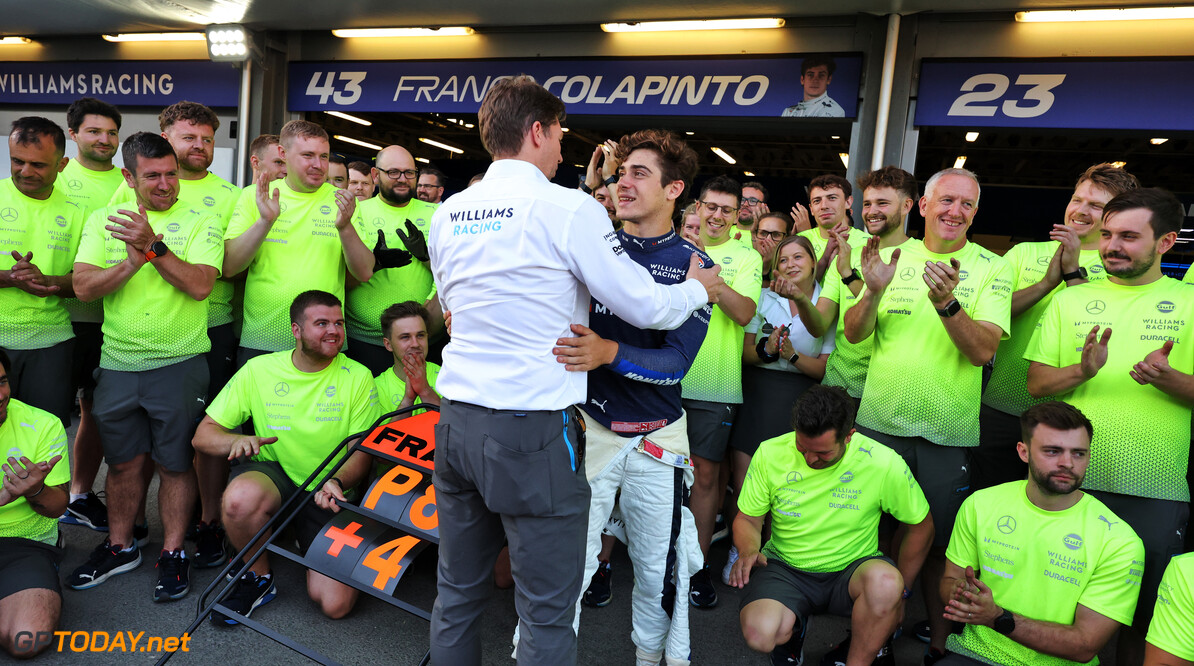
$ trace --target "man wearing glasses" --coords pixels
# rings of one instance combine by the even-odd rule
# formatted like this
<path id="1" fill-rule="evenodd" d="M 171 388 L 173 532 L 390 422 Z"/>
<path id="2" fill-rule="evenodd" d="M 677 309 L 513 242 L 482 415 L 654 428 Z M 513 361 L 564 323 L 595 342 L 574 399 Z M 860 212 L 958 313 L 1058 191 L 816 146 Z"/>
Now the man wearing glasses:
<path id="1" fill-rule="evenodd" d="M 435 296 L 435 287 L 431 273 L 425 235 L 433 213 L 438 206 L 415 197 L 419 174 L 412 155 L 403 147 L 394 145 L 384 148 L 378 153 L 372 173 L 379 195 L 358 205 L 357 230 L 362 240 L 377 256 L 374 275 L 367 283 L 351 288 L 348 294 L 346 315 L 349 343 L 345 354 L 364 365 L 376 376 L 393 365 L 393 354 L 383 346 L 383 333 L 380 326 L 380 314 L 392 304 L 412 300 L 420 304 L 427 304 Z M 394 252 L 399 253 L 397 262 L 389 261 Z M 401 256 L 408 253 L 411 259 Z"/>
<path id="2" fill-rule="evenodd" d="M 766 188 L 759 182 L 751 181 L 742 185 L 742 197 L 738 213 L 738 226 L 736 230 L 737 239 L 747 245 L 751 244 L 751 233 L 759 219 L 770 210 L 767 204 L 768 194 Z"/>
<path id="3" fill-rule="evenodd" d="M 420 200 L 428 203 L 437 204 L 441 203 L 445 187 L 445 183 L 446 177 L 442 172 L 436 169 L 428 167 L 422 170 L 418 177 L 418 182 L 416 188 L 416 197 Z"/>
<path id="4" fill-rule="evenodd" d="M 737 181 L 724 175 L 708 180 L 701 191 L 698 209 L 701 221 L 699 244 L 720 268 L 721 276 L 730 289 L 723 289 L 709 322 L 708 332 L 689 372 L 682 381 L 682 399 L 688 422 L 688 433 L 695 475 L 690 504 L 696 522 L 701 550 L 707 559 L 717 512 L 721 505 L 726 484 L 719 477 L 737 407 L 742 403 L 741 373 L 744 327 L 754 316 L 761 289 L 761 257 L 752 247 L 730 240 L 736 226 L 742 188 Z M 690 597 L 692 604 L 700 608 L 716 606 L 717 598 L 706 564 L 691 579 Z"/>

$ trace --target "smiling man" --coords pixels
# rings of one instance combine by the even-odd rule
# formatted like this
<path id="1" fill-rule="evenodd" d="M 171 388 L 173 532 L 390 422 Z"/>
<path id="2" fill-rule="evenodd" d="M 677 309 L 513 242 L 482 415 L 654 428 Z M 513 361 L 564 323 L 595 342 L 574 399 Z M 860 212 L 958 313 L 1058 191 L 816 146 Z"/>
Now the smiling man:
<path id="1" fill-rule="evenodd" d="M 1014 268 L 1016 283 L 1011 306 L 1012 319 L 1010 337 L 1000 343 L 993 371 L 982 400 L 980 446 L 971 452 L 972 485 L 976 490 L 1024 478 L 1026 470 L 1015 449 L 1020 438 L 1018 417 L 1027 408 L 1042 401 L 1029 396 L 1026 385 L 1029 362 L 1023 357 L 1033 330 L 1055 294 L 1064 288 L 1107 279 L 1098 251 L 1104 206 L 1116 195 L 1140 186 L 1136 177 L 1120 168 L 1104 163 L 1091 166 L 1079 178 L 1065 211 L 1062 224 L 1053 224 L 1049 241 L 1016 245 L 1003 256 Z"/>
<path id="2" fill-rule="evenodd" d="M 721 270 L 727 286 L 713 310 L 705 339 L 690 370 L 682 382 L 682 393 L 695 475 L 690 506 L 696 522 L 702 553 L 707 557 L 718 510 L 722 503 L 725 485 L 719 478 L 737 408 L 742 402 L 742 354 L 745 326 L 754 317 L 761 290 L 761 257 L 751 246 L 733 240 L 742 188 L 738 182 L 726 176 L 718 176 L 705 183 L 698 198 L 701 224 L 699 244 Z M 711 608 L 717 604 L 717 595 L 706 564 L 691 578 L 690 603 L 700 608 Z"/>
<path id="3" fill-rule="evenodd" d="M 1141 189 L 1124 192 L 1104 205 L 1099 252 L 1109 279 L 1061 290 L 1043 313 L 1024 356 L 1030 362 L 1026 387 L 1032 397 L 1057 396 L 1088 414 L 1095 427 L 1090 466 L 1085 487 L 1133 527 L 1144 543 L 1146 552 L 1141 598 L 1133 623 L 1121 633 L 1117 648 L 1120 663 L 1140 663 L 1158 584 L 1171 555 L 1182 552 L 1190 495 L 1187 479 L 1194 383 L 1194 288 L 1162 274 L 1161 256 L 1172 249 L 1184 219 L 1183 205 L 1170 193 L 1156 188 Z"/>
<path id="4" fill-rule="evenodd" d="M 123 144 L 124 174 L 137 199 L 99 209 L 87 219 L 74 266 L 75 291 L 83 302 L 103 298 L 104 324 L 94 412 L 108 466 L 106 486 L 110 535 L 66 581 L 73 589 L 88 589 L 140 565 L 141 555 L 133 533 L 134 520 L 147 489 L 142 470 L 151 458 L 160 477 L 159 506 L 164 534 L 154 601 L 169 601 L 187 595 L 189 563 L 182 542 L 197 494 L 190 435 L 206 401 L 209 377 L 206 361 L 201 355 L 209 351 L 206 298 L 210 294 L 222 263 L 219 223 L 208 214 L 178 202 L 178 160 L 170 142 L 157 135 L 139 131 Z"/>
<path id="5" fill-rule="evenodd" d="M 234 549 L 240 551 L 293 494 L 307 490 L 302 485 L 336 445 L 349 435 L 367 429 L 380 414 L 374 381 L 365 368 L 340 353 L 345 340 L 345 324 L 339 299 L 325 291 L 311 290 L 296 295 L 289 308 L 294 348 L 252 358 L 240 369 L 210 405 L 194 436 L 195 448 L 234 462 L 222 501 L 222 520 Z M 267 556 L 262 556 L 238 581 L 224 605 L 246 617 L 276 596 L 277 590 Z M 340 619 L 354 607 L 358 590 L 309 569 L 306 573 L 308 595 L 328 618 Z M 294 524 L 301 551 L 305 551 L 333 513 L 310 502 L 304 505 Z M 269 437 L 240 435 L 235 429 L 251 418 L 257 431 L 275 434 Z M 221 613 L 212 613 L 212 624 L 230 626 L 238 621 Z"/>
<path id="6" fill-rule="evenodd" d="M 355 196 L 326 183 L 329 159 L 328 135 L 321 127 L 308 121 L 296 120 L 288 122 L 280 131 L 280 141 L 286 162 L 286 177 L 272 182 L 263 174 L 258 180 L 254 198 L 241 197 L 225 235 L 224 273 L 230 277 L 247 270 L 244 304 L 244 319 L 237 365 L 256 355 L 286 349 L 293 343 L 286 334 L 287 306 L 298 294 L 310 289 L 326 289 L 341 299 L 344 293 L 346 272 L 362 283 L 372 277 L 375 258 L 361 240 L 353 223 L 357 212 Z"/>
<path id="7" fill-rule="evenodd" d="M 835 232 L 848 242 L 853 237 L 854 247 L 860 247 L 870 235 L 852 228 L 850 214 L 853 201 L 851 184 L 844 178 L 831 173 L 813 178 L 809 186 L 809 211 L 814 227 L 798 233 L 812 242 L 818 258 L 816 273 L 818 282 L 823 282 L 830 263 L 835 259 L 837 242 L 831 237 Z"/>
<path id="8" fill-rule="evenodd" d="M 949 542 L 946 569 L 938 590 L 949 619 L 966 625 L 960 635 L 948 637 L 949 654 L 938 666 L 976 666 L 981 664 L 1069 666 L 1091 662 L 1121 625 L 1130 623 L 1137 604 L 1143 546 L 1133 529 L 1095 497 L 1080 490 L 1092 456 L 1093 425 L 1080 411 L 1065 403 L 1045 402 L 1027 409 L 1020 418 L 1022 434 L 1016 450 L 1028 468 L 1028 479 L 1011 482 L 977 492 L 962 505 Z"/>
<path id="9" fill-rule="evenodd" d="M 922 579 L 935 654 L 943 651 L 947 628 L 935 587 L 945 564 L 944 551 L 958 508 L 970 489 L 966 449 L 979 444 L 979 407 L 983 366 L 992 359 L 999 342 L 1010 329 L 1011 268 L 1002 258 L 966 239 L 978 209 L 980 190 L 976 175 L 964 169 L 946 169 L 930 177 L 918 205 L 926 223 L 925 242 L 880 249 L 880 238 L 870 238 L 859 255 L 865 287 L 845 315 L 845 336 L 850 343 L 858 343 L 873 335 L 873 349 L 858 414 L 859 431 L 895 449 L 907 461 L 928 499 L 937 533 Z"/>
<path id="10" fill-rule="evenodd" d="M 826 93 L 837 65 L 829 56 L 813 56 L 802 60 L 800 81 L 803 89 L 803 97 L 802 101 L 783 110 L 782 117 L 815 117 L 819 118 L 844 117 L 844 109 Z"/>

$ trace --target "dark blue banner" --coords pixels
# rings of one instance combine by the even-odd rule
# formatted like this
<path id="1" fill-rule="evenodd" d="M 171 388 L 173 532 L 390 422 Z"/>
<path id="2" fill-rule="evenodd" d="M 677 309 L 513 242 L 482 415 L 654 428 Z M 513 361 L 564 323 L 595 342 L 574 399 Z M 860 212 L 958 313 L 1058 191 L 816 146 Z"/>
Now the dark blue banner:
<path id="1" fill-rule="evenodd" d="M 1194 60 L 1067 61 L 926 61 L 922 64 L 915 123 L 924 126 L 1179 130 L 1194 130 L 1194 85 Z"/>
<path id="2" fill-rule="evenodd" d="M 165 106 L 183 100 L 189 100 L 217 107 L 234 107 L 238 105 L 240 70 L 233 64 L 207 61 L 125 61 L 68 62 L 0 62 L 0 104 L 66 105 L 81 97 L 94 97 L 121 106 Z"/>
<path id="3" fill-rule="evenodd" d="M 807 102 L 801 80 L 801 62 L 812 54 L 798 54 L 779 57 L 700 59 L 506 60 L 360 62 L 302 62 L 290 64 L 288 111 L 346 111 L 476 113 L 487 90 L 499 79 L 527 73 L 566 103 L 570 114 L 671 116 L 820 117 L 853 118 L 856 114 L 862 58 L 859 54 L 822 56 L 834 70 L 826 88 L 810 81 L 809 90 L 815 93 Z"/>

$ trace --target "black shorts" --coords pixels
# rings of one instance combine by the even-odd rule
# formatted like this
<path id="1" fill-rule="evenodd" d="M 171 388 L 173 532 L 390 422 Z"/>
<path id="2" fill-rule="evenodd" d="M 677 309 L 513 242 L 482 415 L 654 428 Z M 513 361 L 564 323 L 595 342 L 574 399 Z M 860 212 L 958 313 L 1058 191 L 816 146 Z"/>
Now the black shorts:
<path id="1" fill-rule="evenodd" d="M 231 463 L 229 478 L 229 483 L 238 476 L 247 472 L 258 472 L 268 477 L 280 494 L 283 505 L 299 490 L 282 468 L 280 464 L 275 461 L 236 460 Z M 302 508 L 300 514 L 289 524 L 294 531 L 301 552 L 305 552 L 321 530 L 334 516 L 333 512 L 320 508 L 311 499 Z"/>
<path id="2" fill-rule="evenodd" d="M 1009 482 L 1021 480 L 1027 478 L 1027 464 L 1020 459 L 1017 449 L 1017 444 L 1021 439 L 1020 416 L 1006 413 L 984 404 L 980 410 L 980 443 L 978 447 L 966 449 L 971 461 L 970 471 L 972 492 Z"/>
<path id="3" fill-rule="evenodd" d="M 102 333 L 102 324 L 97 322 L 73 322 L 72 326 L 75 334 L 75 342 L 72 361 L 72 386 L 83 391 L 82 398 L 89 401 L 93 400 L 96 383 L 93 375 L 99 365 L 103 338 Z"/>
<path id="4" fill-rule="evenodd" d="M 819 382 L 811 377 L 800 373 L 770 369 L 749 365 L 743 367 L 743 404 L 739 407 L 729 441 L 729 447 L 752 456 L 757 451 L 759 444 L 763 441 L 792 431 L 792 407 L 797 398 Z"/>
<path id="5" fill-rule="evenodd" d="M 849 593 L 849 583 L 852 576 L 860 565 L 870 560 L 880 559 L 895 567 L 894 562 L 888 557 L 877 555 L 860 558 L 852 562 L 843 569 L 835 572 L 806 572 L 789 566 L 777 557 L 769 557 L 767 566 L 752 569 L 751 578 L 741 597 L 740 609 L 752 602 L 763 599 L 777 600 L 797 616 L 800 628 L 804 626 L 810 615 L 828 613 L 844 617 L 851 617 L 854 602 Z"/>
<path id="6" fill-rule="evenodd" d="M 947 546 L 952 533 L 956 517 L 961 505 L 970 492 L 970 480 L 967 448 L 942 446 L 919 437 L 907 437 L 893 436 L 856 425 L 857 431 L 895 450 L 905 461 L 921 487 L 929 504 L 935 529 L 933 546 L 943 548 Z M 883 521 L 892 520 L 885 514 Z"/>
<path id="7" fill-rule="evenodd" d="M 59 547 L 24 538 L 5 537 L 0 539 L 0 599 L 28 589 L 49 589 L 61 595 L 58 567 L 64 553 Z"/>
<path id="8" fill-rule="evenodd" d="M 1102 502 L 1113 512 L 1130 525 L 1145 545 L 1145 564 L 1138 603 L 1132 626 L 1142 633 L 1146 633 L 1153 614 L 1158 587 L 1171 558 L 1182 553 L 1189 515 L 1189 503 L 1140 497 L 1098 491 L 1087 491 Z"/>
<path id="9" fill-rule="evenodd" d="M 360 363 L 368 369 L 371 375 L 376 376 L 393 367 L 394 363 L 394 357 L 392 352 L 388 351 L 385 347 L 368 343 L 356 338 L 350 338 L 349 343 L 344 352 L 347 357 Z"/>
<path id="10" fill-rule="evenodd" d="M 739 405 L 686 399 L 682 403 L 687 419 L 687 429 L 691 454 L 713 462 L 720 462 L 724 459 L 733 425 Z"/>
<path id="11" fill-rule="evenodd" d="M 46 348 L 26 350 L 5 349 L 13 366 L 7 369 L 13 396 L 25 403 L 48 412 L 59 418 L 67 429 L 70 425 L 76 391 L 73 384 L 66 380 L 72 372 L 75 339 L 71 338 Z"/>

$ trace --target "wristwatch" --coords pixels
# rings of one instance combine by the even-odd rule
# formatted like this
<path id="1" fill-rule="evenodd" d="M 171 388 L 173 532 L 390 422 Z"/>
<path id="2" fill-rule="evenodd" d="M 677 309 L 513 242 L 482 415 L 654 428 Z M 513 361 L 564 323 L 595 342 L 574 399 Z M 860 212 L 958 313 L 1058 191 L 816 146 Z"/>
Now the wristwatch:
<path id="1" fill-rule="evenodd" d="M 151 261 L 156 258 L 163 256 L 169 253 L 169 248 L 165 243 L 159 240 L 154 242 L 145 256 L 147 261 Z"/>
<path id="2" fill-rule="evenodd" d="M 1065 273 L 1061 276 L 1063 281 L 1067 281 L 1075 279 L 1088 279 L 1088 273 L 1086 269 L 1080 266 L 1074 272 Z"/>
<path id="3" fill-rule="evenodd" d="M 858 271 L 855 267 L 848 276 L 842 278 L 841 283 L 848 286 L 855 281 L 862 279 Z"/>
<path id="4" fill-rule="evenodd" d="M 799 356 L 798 352 L 794 352 L 790 358 L 789 357 L 788 361 L 790 364 L 795 365 Z"/>
<path id="5" fill-rule="evenodd" d="M 603 184 L 608 187 L 613 185 L 619 181 L 619 177 L 615 174 L 604 180 Z"/>
<path id="6" fill-rule="evenodd" d="M 943 308 L 936 308 L 936 311 L 939 316 L 947 318 L 951 317 L 958 313 L 962 308 L 958 300 L 953 299 Z"/>
<path id="7" fill-rule="evenodd" d="M 1013 613 L 1005 608 L 1003 612 L 993 623 L 992 628 L 1001 635 L 1007 636 L 1014 632 L 1016 626 Z"/>

